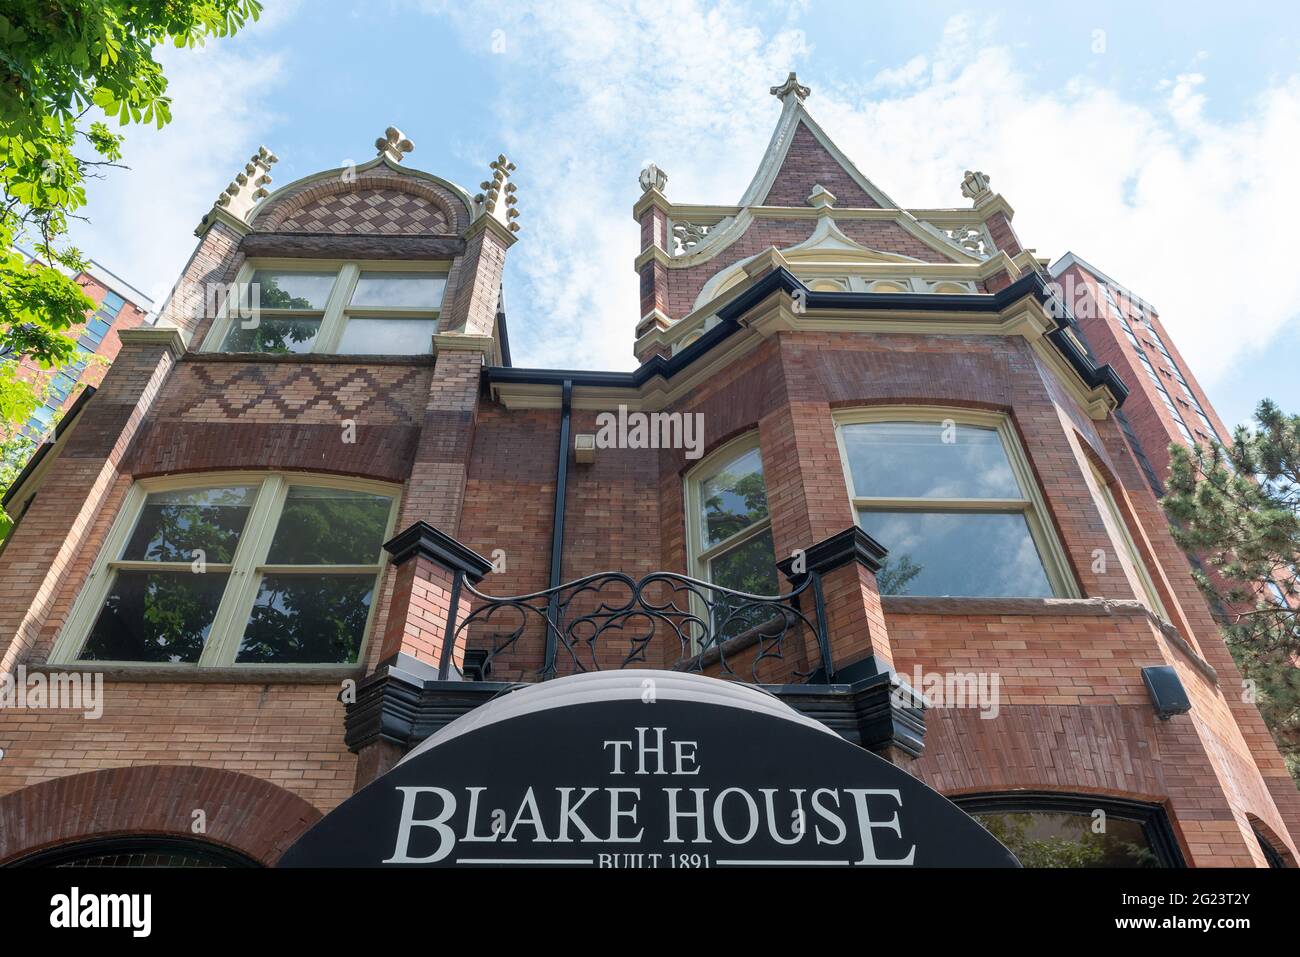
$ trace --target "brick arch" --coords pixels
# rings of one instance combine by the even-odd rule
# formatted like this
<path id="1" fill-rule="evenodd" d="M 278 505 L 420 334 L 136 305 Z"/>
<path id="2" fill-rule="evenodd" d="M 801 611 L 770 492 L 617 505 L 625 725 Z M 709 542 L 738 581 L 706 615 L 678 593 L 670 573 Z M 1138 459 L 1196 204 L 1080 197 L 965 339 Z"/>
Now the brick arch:
<path id="1" fill-rule="evenodd" d="M 256 215 L 253 224 L 257 232 L 312 232 L 346 234 L 458 234 L 468 225 L 468 213 L 459 197 L 437 184 L 416 178 L 386 173 L 362 173 L 354 179 L 331 178 L 289 188 L 285 195 L 276 197 Z"/>
<path id="2" fill-rule="evenodd" d="M 1253 829 L 1269 843 L 1271 849 L 1276 852 L 1288 868 L 1295 868 L 1299 865 L 1295 854 L 1288 843 L 1271 827 L 1259 817 L 1253 813 L 1247 812 L 1246 816 Z"/>
<path id="3" fill-rule="evenodd" d="M 261 779 L 223 769 L 189 766 L 145 765 L 74 774 L 34 784 L 0 797 L 0 864 L 64 844 L 90 839 L 136 835 L 163 835 L 202 840 L 240 852 L 265 865 L 272 865 L 297 837 L 323 816 L 320 811 L 300 796 Z M 191 831 L 193 810 L 204 809 L 207 832 L 197 835 Z"/>

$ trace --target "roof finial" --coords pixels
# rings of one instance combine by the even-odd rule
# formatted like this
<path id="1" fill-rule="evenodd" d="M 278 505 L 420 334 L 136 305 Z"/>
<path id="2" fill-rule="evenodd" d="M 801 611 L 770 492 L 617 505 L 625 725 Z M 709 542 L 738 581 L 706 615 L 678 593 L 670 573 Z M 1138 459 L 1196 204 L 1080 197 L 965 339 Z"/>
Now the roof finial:
<path id="1" fill-rule="evenodd" d="M 978 206 L 985 200 L 993 196 L 990 187 L 990 177 L 983 172 L 966 170 L 964 176 L 961 187 L 962 195 L 973 201 L 973 205 Z"/>
<path id="2" fill-rule="evenodd" d="M 667 174 L 652 161 L 640 173 L 639 180 L 643 193 L 653 190 L 663 193 L 665 189 L 668 178 Z"/>
<path id="3" fill-rule="evenodd" d="M 791 94 L 795 95 L 799 101 L 805 100 L 811 93 L 810 88 L 798 83 L 796 73 L 792 71 L 785 82 L 778 86 L 771 87 L 769 92 L 784 103 Z"/>
<path id="4" fill-rule="evenodd" d="M 413 151 L 415 147 L 412 141 L 405 137 L 399 129 L 390 126 L 386 130 L 384 136 L 376 139 L 375 145 L 379 155 L 384 156 L 395 162 L 401 162 L 405 154 Z"/>
<path id="5" fill-rule="evenodd" d="M 235 178 L 217 198 L 215 205 L 224 209 L 232 215 L 242 220 L 255 205 L 269 194 L 267 187 L 272 181 L 269 171 L 270 167 L 279 160 L 275 155 L 262 146 L 249 160 Z"/>
<path id="6" fill-rule="evenodd" d="M 517 208 L 516 185 L 509 181 L 510 175 L 516 168 L 515 164 L 509 161 L 503 153 L 488 165 L 492 172 L 492 178 L 481 183 L 482 192 L 475 197 L 478 214 L 491 216 L 497 219 L 500 224 L 508 228 L 510 232 L 518 232 L 520 228 L 516 220 L 520 214 Z"/>

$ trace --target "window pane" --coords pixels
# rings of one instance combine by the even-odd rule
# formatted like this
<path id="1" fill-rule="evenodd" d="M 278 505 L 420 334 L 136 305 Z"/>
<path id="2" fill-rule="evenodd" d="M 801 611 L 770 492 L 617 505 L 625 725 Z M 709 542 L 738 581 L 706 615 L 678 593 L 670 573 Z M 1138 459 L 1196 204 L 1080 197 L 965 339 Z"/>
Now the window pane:
<path id="1" fill-rule="evenodd" d="M 253 485 L 202 489 L 190 489 L 152 493 L 147 496 L 134 530 L 121 555 L 122 559 L 131 560 L 192 562 L 196 557 L 193 552 L 199 548 L 204 552 L 203 559 L 209 563 L 230 563 L 257 489 Z"/>
<path id="2" fill-rule="evenodd" d="M 700 482 L 700 500 L 702 511 L 702 541 L 705 548 L 722 541 L 768 515 L 760 452 L 758 449 L 751 449 Z"/>
<path id="3" fill-rule="evenodd" d="M 260 308 L 286 308 L 310 310 L 323 310 L 335 280 L 335 274 L 328 272 L 287 272 L 256 270 L 251 281 L 257 286 L 255 301 Z"/>
<path id="4" fill-rule="evenodd" d="M 116 574 L 102 609 L 80 656 L 81 661 L 110 660 L 152 662 L 198 662 L 228 579 L 227 573 L 179 571 L 153 572 L 121 571 Z"/>
<path id="5" fill-rule="evenodd" d="M 350 663 L 356 661 L 363 637 L 375 581 L 375 575 L 286 575 L 266 574 L 263 578 L 236 658 L 238 662 L 269 663 Z"/>
<path id="6" fill-rule="evenodd" d="M 234 319 L 222 345 L 223 352 L 302 353 L 309 351 L 319 330 L 321 317 L 290 318 L 261 316 L 257 326 L 245 329 L 244 323 L 252 320 Z"/>
<path id="7" fill-rule="evenodd" d="M 709 579 L 715 584 L 746 593 L 767 596 L 778 594 L 780 590 L 771 532 L 765 531 L 713 558 L 709 563 Z M 725 641 L 776 617 L 770 607 L 747 607 L 743 599 L 728 600 L 715 593 L 713 597 L 719 599 L 713 610 L 712 634 L 715 641 Z"/>
<path id="8" fill-rule="evenodd" d="M 1094 833 L 1092 815 L 1038 812 L 994 813 L 977 812 L 972 815 L 1012 852 L 1025 868 L 1152 868 L 1162 866 L 1139 822 L 1107 817 L 1104 833 Z"/>
<path id="9" fill-rule="evenodd" d="M 765 596 L 779 593 L 778 571 L 776 567 L 772 537 L 769 529 L 759 534 L 715 557 L 709 562 L 710 580 L 715 584 L 735 590 Z"/>
<path id="10" fill-rule="evenodd" d="M 428 273 L 361 272 L 352 299 L 352 306 L 416 307 L 434 310 L 440 307 L 446 281 L 446 275 Z"/>
<path id="11" fill-rule="evenodd" d="M 889 556 L 877 576 L 881 594 L 944 596 L 1051 597 L 1053 592 L 1023 513 L 869 511 L 861 510 L 859 518 L 864 530 L 889 550 Z"/>
<path id="12" fill-rule="evenodd" d="M 845 425 L 842 430 L 856 497 L 949 498 L 1023 498 L 1023 494 L 996 429 L 962 425 L 946 428 L 940 419 L 933 422 L 893 422 Z"/>
<path id="13" fill-rule="evenodd" d="M 352 316 L 348 318 L 338 349 L 338 354 L 392 355 L 429 354 L 432 350 L 432 337 L 436 331 L 437 319 L 401 319 Z"/>
<path id="14" fill-rule="evenodd" d="M 377 562 L 387 526 L 391 502 L 390 497 L 353 491 L 293 485 L 289 489 L 267 560 L 269 564 L 307 565 L 322 564 L 373 564 Z"/>

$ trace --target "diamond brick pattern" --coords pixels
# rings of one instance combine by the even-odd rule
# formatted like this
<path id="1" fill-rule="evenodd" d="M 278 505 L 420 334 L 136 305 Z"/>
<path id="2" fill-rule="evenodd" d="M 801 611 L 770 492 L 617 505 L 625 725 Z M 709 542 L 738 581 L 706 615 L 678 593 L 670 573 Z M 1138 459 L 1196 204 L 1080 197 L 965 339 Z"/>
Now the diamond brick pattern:
<path id="1" fill-rule="evenodd" d="M 365 368 L 293 367 L 283 375 L 266 373 L 257 366 L 240 366 L 229 376 L 214 375 L 204 366 L 194 365 L 188 370 L 200 386 L 174 412 L 180 417 L 206 421 L 216 417 L 239 419 L 261 410 L 283 422 L 307 418 L 332 420 L 365 415 L 367 422 L 408 422 L 413 415 L 406 397 L 412 384 L 428 374 L 422 368 L 408 369 L 396 378 L 385 381 Z"/>
<path id="2" fill-rule="evenodd" d="M 359 189 L 353 192 L 339 193 L 311 200 L 285 217 L 279 227 L 282 231 L 297 232 L 413 234 L 441 233 L 448 230 L 447 216 L 431 201 L 423 197 L 387 189 Z"/>

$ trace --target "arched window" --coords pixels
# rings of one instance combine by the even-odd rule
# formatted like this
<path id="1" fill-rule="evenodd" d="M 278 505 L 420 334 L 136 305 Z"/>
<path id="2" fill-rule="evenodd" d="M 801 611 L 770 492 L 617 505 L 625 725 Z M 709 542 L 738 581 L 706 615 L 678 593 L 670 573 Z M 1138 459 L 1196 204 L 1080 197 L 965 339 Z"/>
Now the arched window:
<path id="1" fill-rule="evenodd" d="M 1160 805 L 1108 797 L 1025 791 L 1021 792 L 955 796 L 951 800 L 989 830 L 1028 868 L 1141 868 L 1184 867 L 1185 863 L 1165 811 Z"/>
<path id="2" fill-rule="evenodd" d="M 57 846 L 19 860 L 9 866 L 19 867 L 96 868 L 244 868 L 260 866 L 257 862 L 235 851 L 209 842 L 170 836 L 145 836 L 93 839 Z"/>
<path id="3" fill-rule="evenodd" d="M 383 543 L 391 536 L 397 498 L 393 485 L 299 474 L 225 473 L 139 482 L 133 487 L 60 637 L 51 660 L 224 667 L 243 665 L 321 665 L 357 663 L 369 627 L 378 577 L 383 565 Z"/>
<path id="4" fill-rule="evenodd" d="M 852 503 L 861 527 L 890 552 L 878 578 L 881 593 L 900 595 L 1012 597 L 1072 597 L 1077 594 L 1063 554 L 1047 520 L 1044 503 L 1008 420 L 1004 415 L 966 410 L 913 407 L 879 407 L 836 414 L 837 433 Z"/>
<path id="5" fill-rule="evenodd" d="M 719 449 L 693 470 L 687 481 L 687 534 L 691 571 L 694 576 L 734 590 L 763 595 L 777 594 L 779 589 L 762 462 L 756 432 Z"/>

